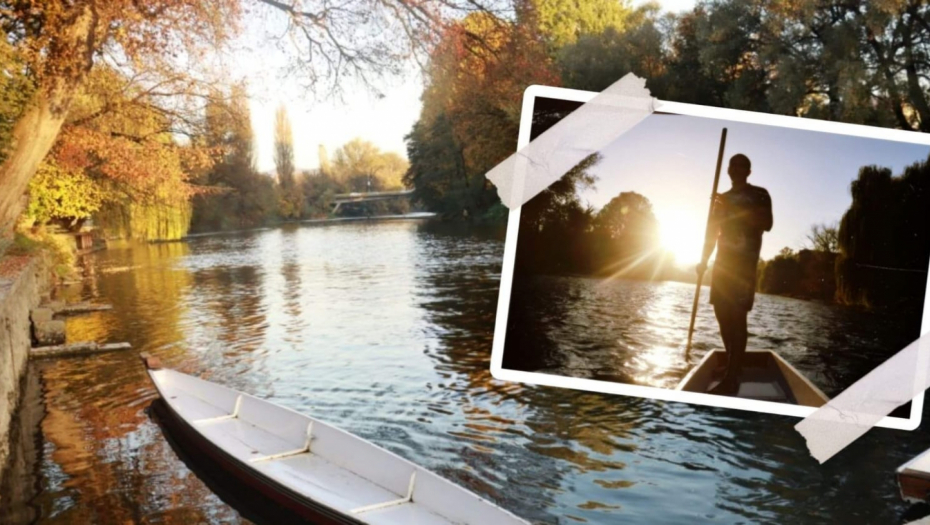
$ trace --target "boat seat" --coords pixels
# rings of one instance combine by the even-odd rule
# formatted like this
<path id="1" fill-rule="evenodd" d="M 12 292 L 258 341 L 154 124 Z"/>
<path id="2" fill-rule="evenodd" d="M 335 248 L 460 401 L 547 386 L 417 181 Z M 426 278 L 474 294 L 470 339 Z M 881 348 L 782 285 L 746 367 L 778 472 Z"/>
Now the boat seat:
<path id="1" fill-rule="evenodd" d="M 225 410 L 217 407 L 179 389 L 174 389 L 171 393 L 171 398 L 172 406 L 179 415 L 189 421 L 203 420 L 221 417 L 228 414 Z"/>
<path id="2" fill-rule="evenodd" d="M 404 504 L 364 513 L 364 518 L 365 522 L 371 525 L 395 525 L 401 523 L 407 525 L 432 525 L 446 520 L 429 510 L 423 506 L 412 503 Z"/>
<path id="3" fill-rule="evenodd" d="M 295 451 L 295 445 L 279 437 L 238 418 L 206 420 L 196 425 L 203 435 L 215 443 L 228 453 L 236 458 L 247 462 L 265 457 Z"/>
<path id="4" fill-rule="evenodd" d="M 404 496 L 388 490 L 311 452 L 253 464 L 255 468 L 267 476 L 308 496 L 313 499 L 344 512 L 349 513 L 354 509 L 396 501 Z M 368 520 L 369 513 L 364 514 Z"/>
<path id="5" fill-rule="evenodd" d="M 396 501 L 403 497 L 304 449 L 295 449 L 294 444 L 238 418 L 208 419 L 195 425 L 203 434 L 226 452 L 238 459 L 249 462 L 259 471 L 278 482 L 295 489 L 318 501 L 345 512 L 364 507 Z"/>

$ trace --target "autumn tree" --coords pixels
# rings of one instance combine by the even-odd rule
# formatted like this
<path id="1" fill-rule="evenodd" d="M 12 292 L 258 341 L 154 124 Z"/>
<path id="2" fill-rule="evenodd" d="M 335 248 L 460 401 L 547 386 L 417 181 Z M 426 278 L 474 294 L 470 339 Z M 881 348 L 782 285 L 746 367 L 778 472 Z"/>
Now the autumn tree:
<path id="1" fill-rule="evenodd" d="M 282 103 L 276 110 L 274 126 L 274 159 L 278 181 L 279 191 L 280 213 L 282 217 L 294 219 L 299 217 L 303 206 L 303 198 L 295 176 L 294 151 L 293 135 L 290 121 L 285 107 Z"/>
<path id="2" fill-rule="evenodd" d="M 53 148 L 40 165 L 37 176 L 30 181 L 26 219 L 39 224 L 55 219 L 73 225 L 93 214 L 106 215 L 101 223 L 125 234 L 140 238 L 176 238 L 186 233 L 189 213 L 188 199 L 198 191 L 190 179 L 210 167 L 214 159 L 208 148 L 176 140 L 177 133 L 184 129 L 184 123 L 157 106 L 147 86 L 112 68 L 99 67 L 88 75 L 81 93 L 74 100 Z"/>
<path id="3" fill-rule="evenodd" d="M 403 189 L 402 179 L 408 168 L 407 160 L 396 153 L 381 151 L 378 147 L 369 141 L 355 138 L 335 151 L 330 170 L 336 180 L 346 185 L 348 191 L 378 191 Z"/>
<path id="4" fill-rule="evenodd" d="M 542 36 L 531 19 L 524 18 L 516 21 L 502 20 L 486 13 L 475 13 L 448 27 L 430 58 L 420 118 L 408 137 L 408 154 L 411 164 L 404 183 L 416 189 L 418 199 L 447 216 L 479 217 L 499 201 L 494 188 L 484 177 L 485 173 L 513 152 L 516 142 L 523 91 L 530 84 L 558 85 L 559 80 Z M 533 17 L 532 10 L 520 16 Z"/>
<path id="5" fill-rule="evenodd" d="M 100 63 L 152 77 L 146 82 L 153 93 L 169 94 L 175 90 L 162 82 L 182 78 L 206 80 L 196 73 L 210 51 L 223 48 L 238 31 L 242 14 L 264 15 L 284 29 L 272 42 L 288 55 L 289 69 L 308 87 L 320 93 L 338 92 L 346 79 L 353 77 L 372 87 L 374 78 L 399 73 L 409 58 L 424 57 L 448 19 L 476 10 L 503 14 L 497 5 L 471 0 L 354 0 L 335 9 L 325 3 L 310 4 L 296 0 L 178 0 L 18 0 L 1 3 L 0 24 L 6 46 L 0 50 L 0 58 L 12 58 L 2 65 L 8 70 L 4 83 L 17 83 L 21 74 L 28 83 L 24 104 L 4 114 L 11 116 L 0 173 L 0 235 L 8 234 L 23 205 L 22 195 L 30 178 L 53 145 L 77 94 L 81 91 L 90 72 Z"/>
<path id="6" fill-rule="evenodd" d="M 228 94 L 216 91 L 208 101 L 205 110 L 205 127 L 202 141 L 212 150 L 220 150 L 218 162 L 197 182 L 210 189 L 197 195 L 193 200 L 191 227 L 192 231 L 211 231 L 252 228 L 276 222 L 278 210 L 278 197 L 273 178 L 257 172 L 254 163 L 254 141 L 247 90 L 244 84 L 235 84 Z"/>
<path id="7" fill-rule="evenodd" d="M 153 92 L 159 89 L 160 80 L 171 79 L 189 67 L 176 57 L 184 57 L 193 62 L 209 47 L 225 42 L 236 28 L 240 13 L 239 3 L 220 0 L 130 0 L 86 1 L 46 0 L 42 2 L 24 0 L 5 3 L 0 11 L 0 28 L 21 66 L 13 65 L 18 73 L 25 73 L 35 87 L 12 127 L 3 162 L 0 167 L 0 232 L 8 232 L 23 206 L 22 193 L 44 157 L 50 150 L 95 65 L 107 60 L 157 73 L 159 78 L 148 85 Z"/>
<path id="8" fill-rule="evenodd" d="M 295 178 L 294 151 L 292 130 L 286 107 L 282 105 L 277 108 L 275 115 L 274 128 L 274 161 L 279 183 L 283 189 L 289 189 L 294 186 Z"/>

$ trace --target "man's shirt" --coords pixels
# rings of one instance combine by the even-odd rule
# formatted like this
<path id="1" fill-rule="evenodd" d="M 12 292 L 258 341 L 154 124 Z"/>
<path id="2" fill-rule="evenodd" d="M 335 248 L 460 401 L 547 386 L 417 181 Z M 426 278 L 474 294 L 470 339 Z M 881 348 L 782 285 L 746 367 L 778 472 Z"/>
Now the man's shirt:
<path id="1" fill-rule="evenodd" d="M 717 231 L 717 254 L 715 259 L 710 303 L 717 304 L 722 300 L 738 304 L 748 310 L 752 307 L 755 290 L 756 273 L 762 242 L 763 233 L 771 230 L 773 223 L 771 199 L 767 191 L 763 188 L 747 184 L 722 194 L 719 203 L 714 209 L 713 226 Z"/>

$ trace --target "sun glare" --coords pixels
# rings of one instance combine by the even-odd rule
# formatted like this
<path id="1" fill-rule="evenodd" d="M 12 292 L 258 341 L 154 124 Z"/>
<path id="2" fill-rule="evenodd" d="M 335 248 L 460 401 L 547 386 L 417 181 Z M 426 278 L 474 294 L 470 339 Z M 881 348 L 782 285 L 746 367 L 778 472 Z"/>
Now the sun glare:
<path id="1" fill-rule="evenodd" d="M 692 215 L 681 210 L 669 210 L 657 213 L 660 226 L 661 243 L 664 249 L 674 255 L 677 264 L 695 264 L 700 261 L 703 244 L 704 230 L 705 226 L 702 221 Z"/>

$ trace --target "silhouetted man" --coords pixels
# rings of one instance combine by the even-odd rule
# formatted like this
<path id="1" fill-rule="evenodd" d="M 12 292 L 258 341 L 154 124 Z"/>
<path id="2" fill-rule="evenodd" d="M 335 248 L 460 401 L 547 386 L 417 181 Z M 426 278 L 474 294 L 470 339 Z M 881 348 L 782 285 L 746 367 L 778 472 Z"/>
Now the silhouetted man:
<path id="1" fill-rule="evenodd" d="M 716 196 L 712 215 L 711 233 L 708 237 L 705 254 L 711 252 L 716 244 L 717 252 L 713 269 L 710 300 L 715 312 L 728 359 L 724 378 L 710 393 L 728 395 L 738 393 L 743 360 L 747 344 L 747 318 L 754 301 L 757 269 L 762 242 L 763 233 L 771 230 L 773 223 L 771 200 L 766 189 L 748 184 L 747 180 L 751 172 L 751 162 L 744 154 L 737 154 L 730 158 L 728 169 L 732 184 L 730 191 Z M 698 271 L 703 272 L 704 268 L 699 267 Z"/>

